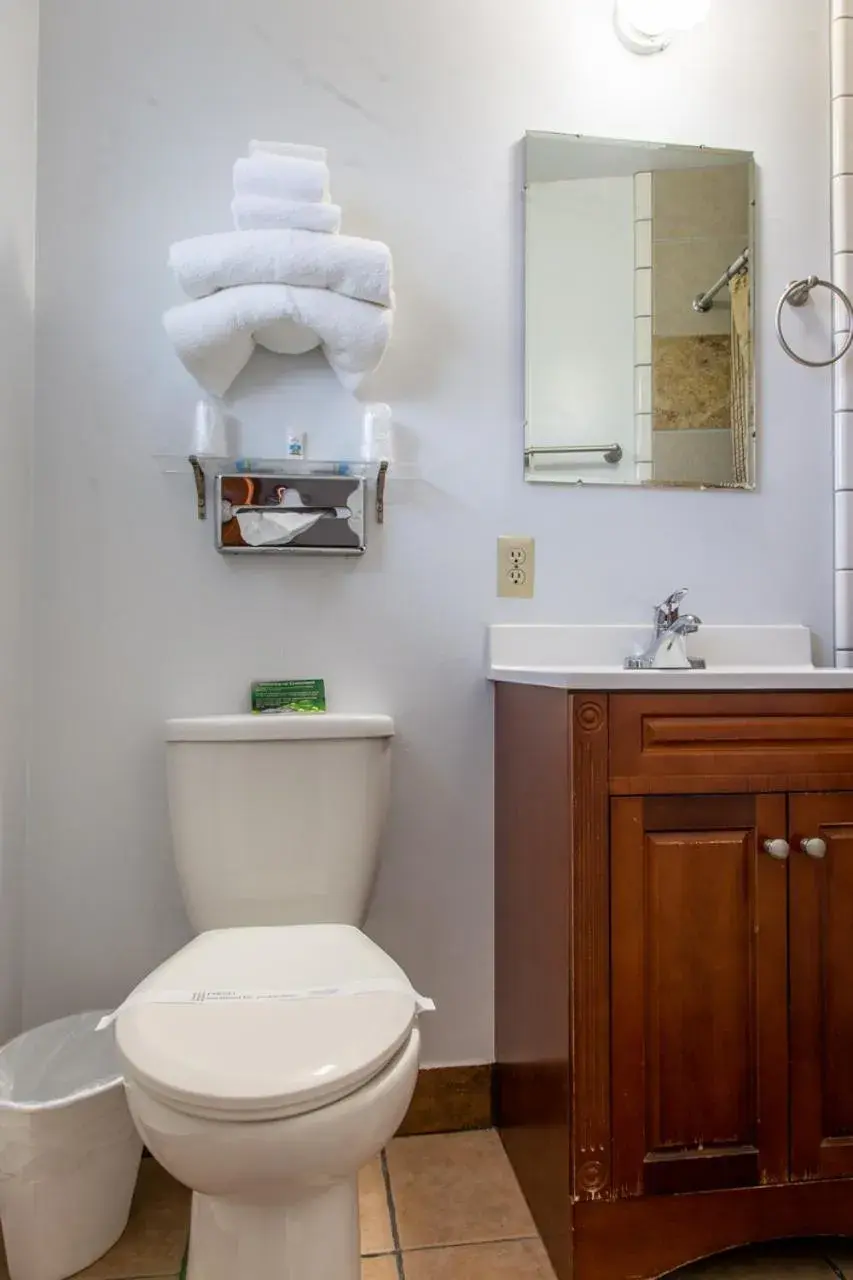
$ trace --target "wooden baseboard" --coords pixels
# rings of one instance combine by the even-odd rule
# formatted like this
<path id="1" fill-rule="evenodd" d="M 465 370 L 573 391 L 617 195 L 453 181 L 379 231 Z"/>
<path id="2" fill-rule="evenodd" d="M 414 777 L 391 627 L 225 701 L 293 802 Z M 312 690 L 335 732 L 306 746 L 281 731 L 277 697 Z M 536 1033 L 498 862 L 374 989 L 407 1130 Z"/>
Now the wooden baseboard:
<path id="1" fill-rule="evenodd" d="M 397 1136 L 409 1136 L 491 1128 L 494 1122 L 493 1089 L 493 1063 L 485 1065 L 424 1069 L 420 1072 L 413 1100 Z"/>

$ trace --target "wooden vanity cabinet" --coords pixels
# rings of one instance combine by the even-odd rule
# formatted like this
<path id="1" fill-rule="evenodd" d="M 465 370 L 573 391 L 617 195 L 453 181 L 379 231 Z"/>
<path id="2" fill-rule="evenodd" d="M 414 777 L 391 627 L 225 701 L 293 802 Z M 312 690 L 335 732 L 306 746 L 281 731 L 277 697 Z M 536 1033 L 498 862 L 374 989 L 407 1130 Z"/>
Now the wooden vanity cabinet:
<path id="1" fill-rule="evenodd" d="M 498 1124 L 560 1280 L 644 1280 L 725 1248 L 791 1235 L 853 1234 L 853 693 L 596 693 L 498 683 L 496 690 L 496 988 Z"/>

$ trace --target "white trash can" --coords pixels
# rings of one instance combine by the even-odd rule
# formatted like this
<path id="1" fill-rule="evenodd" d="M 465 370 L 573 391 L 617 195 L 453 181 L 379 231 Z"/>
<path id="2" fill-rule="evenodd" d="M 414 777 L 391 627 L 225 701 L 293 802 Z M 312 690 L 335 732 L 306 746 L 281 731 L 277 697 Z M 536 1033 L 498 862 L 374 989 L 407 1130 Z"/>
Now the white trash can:
<path id="1" fill-rule="evenodd" d="M 102 1014 L 88 1012 L 32 1029 L 0 1049 L 0 1217 L 11 1280 L 61 1280 L 90 1265 L 111 1248 L 126 1228 L 143 1146 L 129 1114 L 112 1028 L 97 1033 L 95 1028 Z"/>

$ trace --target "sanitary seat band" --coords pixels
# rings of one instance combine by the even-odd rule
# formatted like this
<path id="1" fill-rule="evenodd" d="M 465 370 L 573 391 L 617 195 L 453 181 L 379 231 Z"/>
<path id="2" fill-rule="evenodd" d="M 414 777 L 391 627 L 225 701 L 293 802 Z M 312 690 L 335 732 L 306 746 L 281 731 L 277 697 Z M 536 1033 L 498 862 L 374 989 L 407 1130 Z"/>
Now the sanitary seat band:
<path id="1" fill-rule="evenodd" d="M 435 1011 L 434 1001 L 418 994 L 409 984 L 394 978 L 378 978 L 350 982 L 343 984 L 291 989 L 243 990 L 221 989 L 177 990 L 144 990 L 133 993 L 115 1010 L 101 1019 L 96 1029 L 103 1030 L 114 1024 L 121 1013 L 130 1008 L 143 1005 L 185 1005 L 259 1003 L 284 1003 L 309 1000 L 347 998 L 365 995 L 386 993 L 411 995 L 418 1013 Z"/>

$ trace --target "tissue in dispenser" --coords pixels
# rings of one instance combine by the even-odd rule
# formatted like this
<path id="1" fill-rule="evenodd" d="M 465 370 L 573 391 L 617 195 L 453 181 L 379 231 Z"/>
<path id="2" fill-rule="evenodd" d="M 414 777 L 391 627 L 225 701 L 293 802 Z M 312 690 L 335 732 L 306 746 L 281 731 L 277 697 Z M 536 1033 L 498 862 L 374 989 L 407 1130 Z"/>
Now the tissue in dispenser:
<path id="1" fill-rule="evenodd" d="M 365 483 L 364 478 L 321 474 L 293 476 L 266 474 L 219 475 L 216 484 L 216 514 L 217 548 L 224 553 L 286 553 L 354 555 L 364 553 L 366 542 L 364 507 Z"/>

